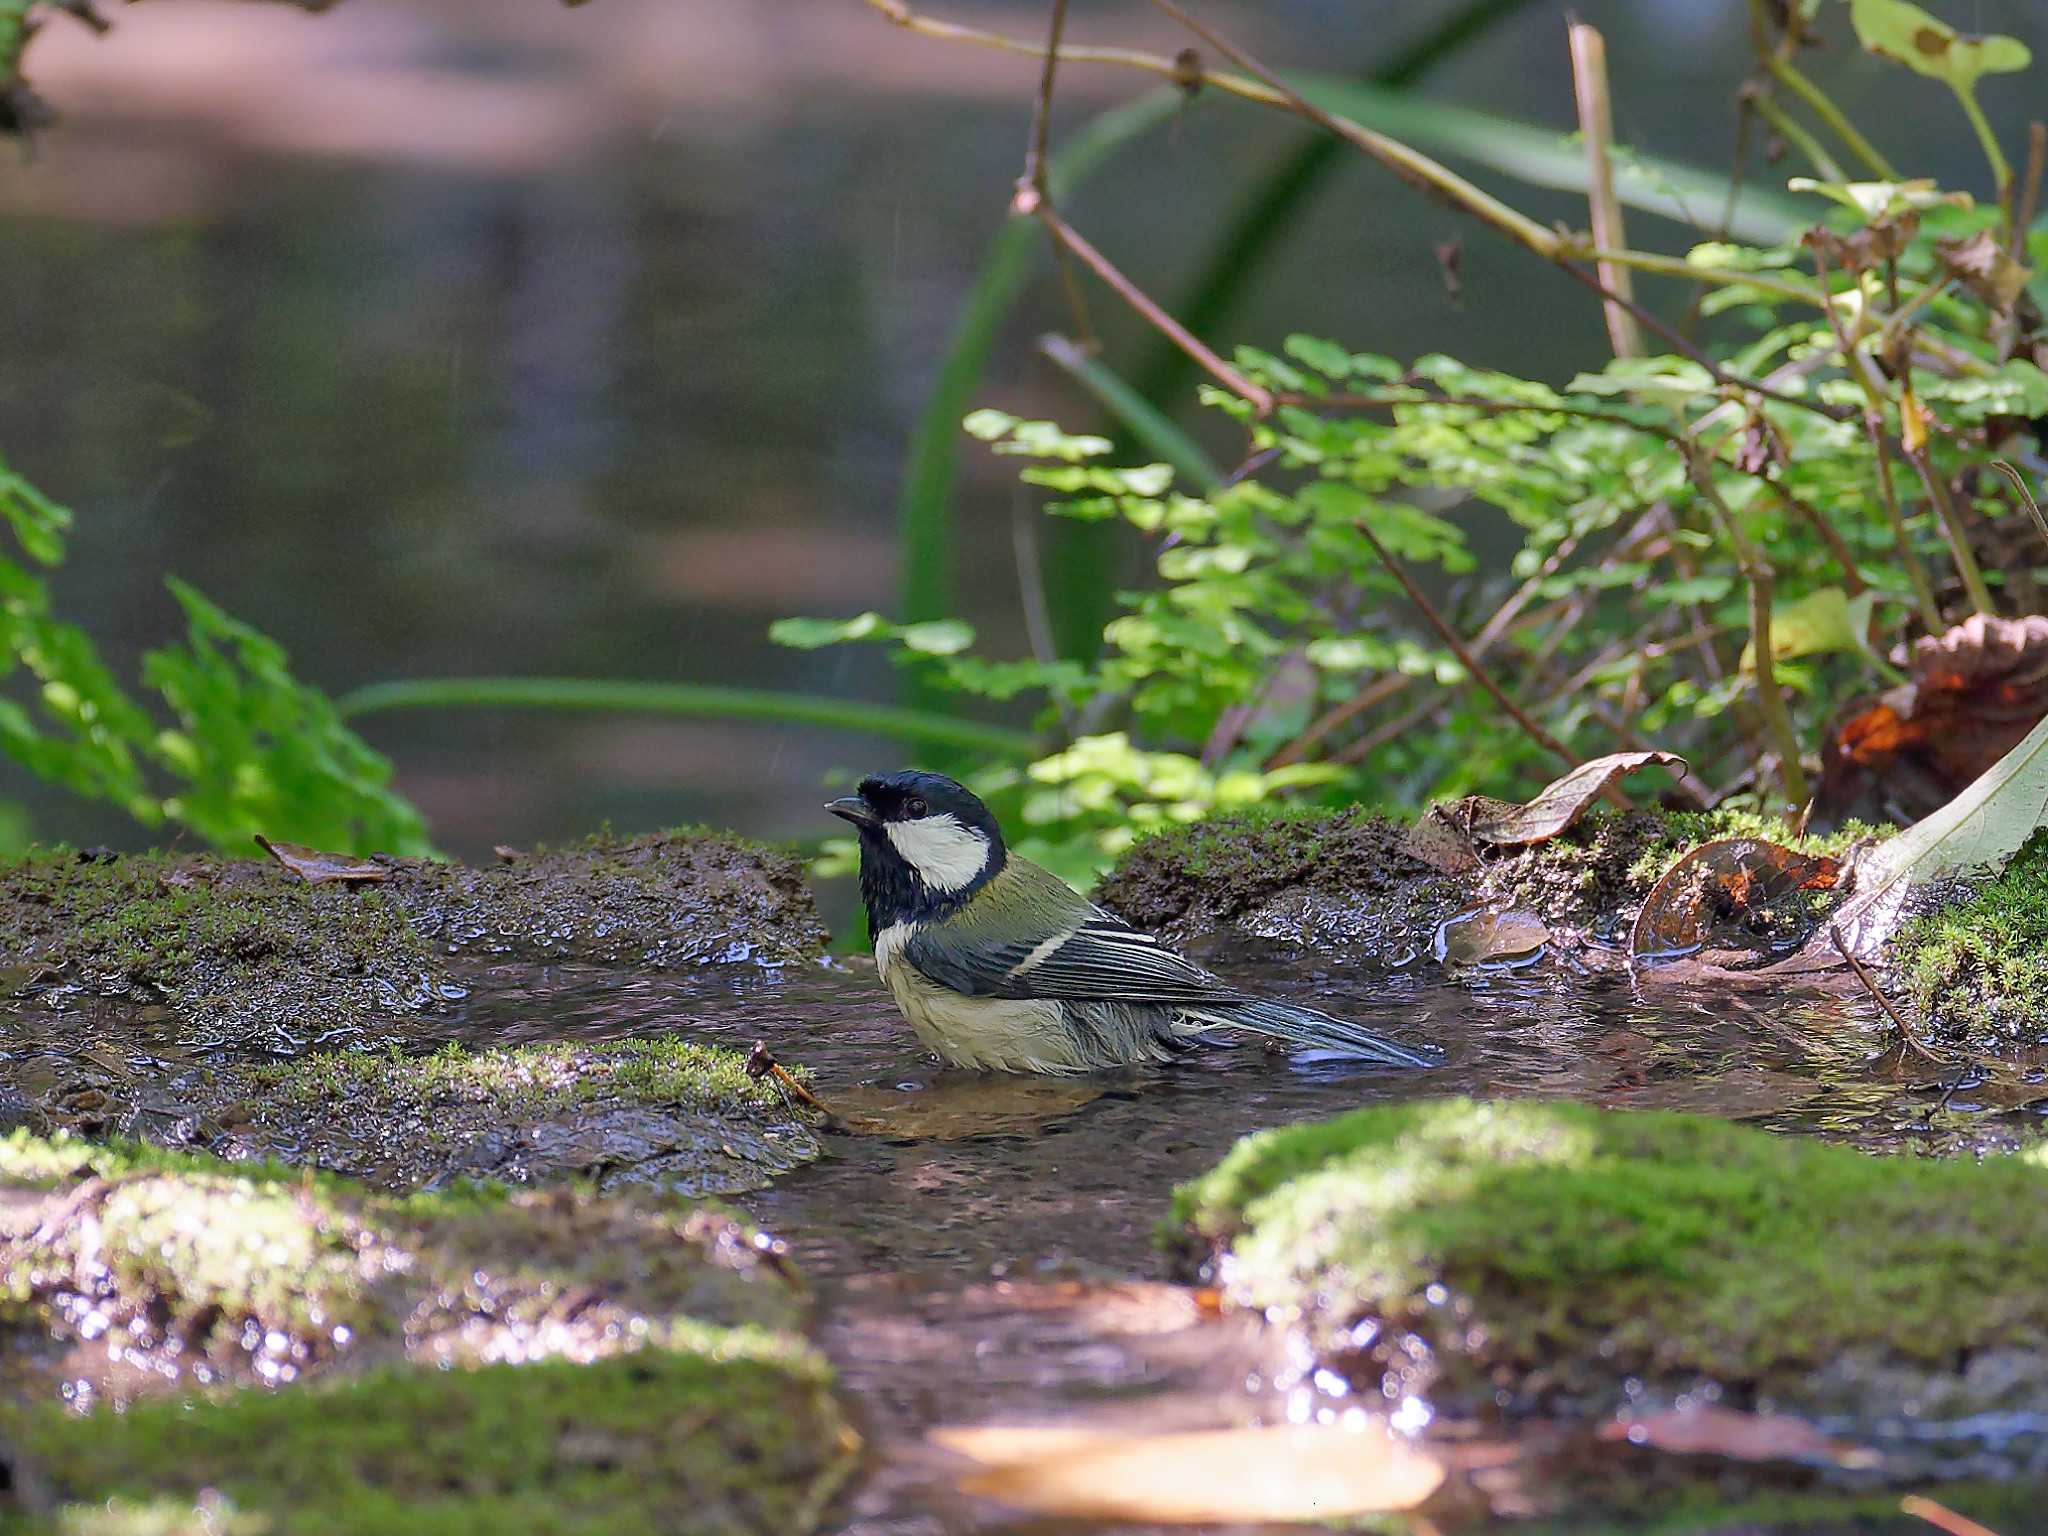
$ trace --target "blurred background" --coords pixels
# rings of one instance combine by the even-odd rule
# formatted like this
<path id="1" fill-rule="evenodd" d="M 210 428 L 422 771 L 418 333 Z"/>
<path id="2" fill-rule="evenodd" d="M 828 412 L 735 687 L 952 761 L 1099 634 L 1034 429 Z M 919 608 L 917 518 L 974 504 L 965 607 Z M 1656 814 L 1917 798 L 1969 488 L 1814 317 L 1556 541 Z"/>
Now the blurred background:
<path id="1" fill-rule="evenodd" d="M 318 16 L 279 4 L 155 0 L 117 13 L 105 38 L 60 18 L 34 46 L 33 82 L 63 118 L 0 166 L 0 434 L 11 465 L 79 517 L 54 594 L 122 677 L 181 624 L 161 577 L 173 572 L 287 647 L 300 677 L 336 695 L 381 680 L 489 673 L 736 684 L 893 702 L 903 682 L 879 651 L 778 649 L 765 630 L 779 615 L 900 611 L 899 497 L 913 428 L 1004 213 L 1028 129 L 1034 62 L 913 37 L 857 0 L 603 0 L 577 9 L 489 0 L 352 0 Z M 818 793 L 833 773 L 898 764 L 903 746 L 815 726 L 466 710 L 376 713 L 358 721 L 449 852 L 700 820 L 774 838 L 819 835 Z M 1349 155 L 1272 241 L 1270 260 L 1205 332 L 1220 348 L 1306 329 L 1397 358 L 1430 349 L 1558 382 L 1608 357 L 1600 316 L 1579 288 Z M 1172 309 L 1311 133 L 1280 115 L 1204 96 L 1110 160 L 1068 206 L 1077 225 Z M 1731 98 L 1751 66 L 1742 0 L 1580 0 L 1571 8 L 1606 31 L 1622 141 L 1716 169 L 1732 158 Z M 1496 4 L 1489 23 L 1412 85 L 1417 95 L 1572 130 L 1562 3 Z M 1203 12 L 1272 65 L 1367 77 L 1454 9 L 1438 0 L 1280 0 Z M 960 437 L 951 603 L 996 655 L 1024 653 L 1014 465 Z M 1982 170 L 1967 124 L 1933 81 L 1876 107 L 1898 78 L 1841 39 L 1811 69 L 1855 118 L 1897 125 L 1886 143 L 1914 172 L 1971 184 Z M 972 400 L 1086 429 L 1100 413 L 1033 345 L 1067 314 L 1038 247 L 1036 271 Z M 151 839 L 118 809 L 50 789 L 9 765 L 0 784 L 43 839 L 134 846 Z M 1174 51 L 1186 40 L 1144 0 L 1074 0 L 1068 37 Z M 1063 73 L 1054 136 L 1149 88 L 1142 76 L 1079 65 Z M 1936 7 L 1960 28 L 2005 31 L 2048 50 L 2048 9 L 2035 0 L 1979 0 Z M 1138 571 L 1138 549 L 1109 527 L 1048 531 L 1038 556 Z M 932 13 L 1038 38 L 1043 5 L 932 0 Z M 1092 306 L 1111 356 L 1141 375 L 1154 345 L 1103 296 Z M 1515 190 L 1537 216 L 1584 224 L 1582 201 Z M 1227 457 L 1232 436 L 1194 407 L 1188 382 L 1180 418 Z M 1636 215 L 1635 243 L 1683 250 L 1682 232 Z M 1447 284 L 1436 247 L 1457 238 L 1460 282 Z"/>

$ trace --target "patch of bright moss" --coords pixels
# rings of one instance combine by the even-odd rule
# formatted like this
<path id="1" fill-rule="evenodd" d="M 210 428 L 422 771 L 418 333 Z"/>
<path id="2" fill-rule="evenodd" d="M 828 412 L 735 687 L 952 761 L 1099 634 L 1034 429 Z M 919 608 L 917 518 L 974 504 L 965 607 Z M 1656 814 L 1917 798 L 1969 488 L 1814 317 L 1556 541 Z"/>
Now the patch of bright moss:
<path id="1" fill-rule="evenodd" d="M 1582 1106 L 1449 1100 L 1373 1109 L 1248 1137 L 1211 1173 L 1176 1192 L 1174 1218 L 1219 1251 L 1228 1287 L 1246 1304 L 1301 1318 L 1326 1341 L 1363 1318 L 1430 1345 L 1451 1394 L 1615 1403 L 1625 1377 L 1680 1388 L 1698 1376 L 1796 1404 L 1818 1369 L 1862 1357 L 1942 1375 L 1980 1351 L 2034 1351 L 2048 1345 L 2048 1173 L 2017 1158 L 1974 1164 L 1879 1159 L 1693 1116 L 1608 1113 Z"/>
<path id="2" fill-rule="evenodd" d="M 605 1043 L 552 1042 L 484 1051 L 451 1042 L 425 1057 L 400 1051 L 319 1053 L 253 1069 L 255 1085 L 289 1107 L 315 1107 L 337 1101 L 368 1102 L 387 1107 L 447 1104 L 490 1105 L 507 1114 L 541 1115 L 608 1098 L 721 1109 L 787 1112 L 783 1098 L 768 1080 L 751 1078 L 740 1053 L 671 1037 Z"/>
<path id="3" fill-rule="evenodd" d="M 1966 897 L 1903 925 L 1890 950 L 1891 977 L 1902 986 L 1913 1007 L 1943 1035 L 1983 1041 L 2039 1040 L 2048 1034 L 2048 833 L 2038 833 L 2002 871 Z"/>
<path id="4" fill-rule="evenodd" d="M 270 1393 L 246 1392 L 197 1404 L 156 1400 L 79 1419 L 52 1407 L 14 1413 L 5 1426 L 6 1444 L 46 1489 L 72 1506 L 192 1496 L 212 1488 L 278 1536 L 357 1536 L 361 1532 L 476 1533 L 543 1530 L 558 1536 L 675 1532 L 756 1536 L 811 1531 L 852 1464 L 858 1445 L 829 1392 L 827 1370 L 812 1352 L 736 1330 L 700 1330 L 587 1366 L 557 1362 L 448 1371 L 383 1368 L 346 1380 Z M 0 1530 L 24 1533 L 65 1529 L 66 1514 L 49 1523 L 0 1518 Z"/>
<path id="5" fill-rule="evenodd" d="M 468 1187 L 391 1199 L 346 1180 L 131 1147 L 107 1150 L 15 1134 L 0 1142 L 0 1325 L 92 1343 L 98 1355 L 150 1361 L 169 1379 L 201 1367 L 218 1376 L 274 1381 L 399 1353 L 417 1361 L 484 1363 L 545 1357 L 600 1358 L 680 1327 L 718 1325 L 794 1339 L 809 1305 L 774 1243 L 725 1213 L 665 1200 L 603 1198 L 574 1189 L 517 1193 Z"/>

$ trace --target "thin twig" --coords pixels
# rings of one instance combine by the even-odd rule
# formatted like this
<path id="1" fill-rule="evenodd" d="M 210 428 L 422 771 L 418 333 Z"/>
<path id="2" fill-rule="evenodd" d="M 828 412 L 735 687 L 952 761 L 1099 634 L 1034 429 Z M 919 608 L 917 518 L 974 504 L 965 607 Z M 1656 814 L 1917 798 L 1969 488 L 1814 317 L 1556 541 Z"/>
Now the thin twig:
<path id="1" fill-rule="evenodd" d="M 2017 203 L 2014 209 L 2010 246 L 2014 259 L 2024 261 L 2026 254 L 2026 236 L 2034 218 L 2043 180 L 2044 170 L 2048 170 L 2048 124 L 2036 119 L 2029 126 L 2028 149 L 2024 172 L 2016 188 Z"/>
<path id="2" fill-rule="evenodd" d="M 1968 533 L 1946 485 L 1934 471 L 1928 451 L 1924 444 L 1916 450 L 1903 449 L 1904 455 L 1919 476 L 1946 534 L 1958 575 L 1972 604 L 1981 615 L 1995 616 L 1996 608 L 1969 542 Z"/>
<path id="3" fill-rule="evenodd" d="M 1613 126 L 1609 78 L 1602 34 L 1590 24 L 1571 21 L 1567 29 L 1578 121 L 1588 163 L 1590 224 L 1595 244 L 1605 248 L 1626 248 L 1627 242 L 1621 205 L 1615 191 L 1612 160 Z M 1641 357 L 1644 353 L 1641 331 L 1626 310 L 1611 302 L 1603 307 L 1612 350 L 1617 358 Z M 1596 265 L 1602 283 L 1622 299 L 1634 298 L 1629 267 L 1602 261 Z"/>
<path id="4" fill-rule="evenodd" d="M 2044 541 L 2048 543 L 2048 521 L 2033 492 L 2020 472 L 2008 461 L 2001 459 L 1993 459 L 1990 466 L 2006 477 L 2020 495 Z"/>
<path id="5" fill-rule="evenodd" d="M 1507 694 L 1448 623 L 1402 565 L 1375 536 L 1363 519 L 1355 520 L 1353 526 L 1405 592 L 1413 604 L 1462 665 L 1468 675 L 1501 707 L 1532 740 L 1576 769 L 1581 760 L 1528 714 Z"/>
<path id="6" fill-rule="evenodd" d="M 1878 986 L 1876 980 L 1848 946 L 1838 925 L 1830 923 L 1829 933 L 1834 945 L 1861 984 L 1896 1028 L 1903 1044 L 1934 1063 L 1942 1063 L 1943 1059 L 1924 1045 L 1911 1025 Z"/>
<path id="7" fill-rule="evenodd" d="M 783 1089 L 809 1107 L 830 1118 L 837 1119 L 833 1111 L 798 1079 L 774 1059 L 764 1041 L 756 1041 L 744 1066 L 748 1077 L 757 1081 L 763 1077 L 770 1077 Z"/>
<path id="8" fill-rule="evenodd" d="M 1686 453 L 1687 472 L 1734 554 L 1749 591 L 1751 646 L 1754 656 L 1758 706 L 1780 761 L 1780 776 L 1786 795 L 1795 810 L 1806 805 L 1808 788 L 1792 721 L 1776 676 L 1771 633 L 1773 573 L 1767 560 L 1752 545 L 1715 486 L 1704 450 L 1694 443 Z"/>
<path id="9" fill-rule="evenodd" d="M 1776 135 L 1799 151 L 1820 178 L 1829 181 L 1844 181 L 1849 179 L 1818 140 L 1774 101 L 1766 89 L 1759 87 L 1746 99 L 1748 104 Z"/>
<path id="10" fill-rule="evenodd" d="M 1186 329 L 1124 275 L 1088 241 L 1062 219 L 1047 201 L 1039 200 L 1034 207 L 1019 207 L 1018 211 L 1035 215 L 1060 242 L 1086 265 L 1144 319 L 1183 350 L 1193 360 L 1227 388 L 1252 404 L 1259 415 L 1270 414 L 1274 401 L 1271 392 L 1245 378 Z M 1026 201 L 1026 190 L 1019 188 L 1018 202 Z"/>
<path id="11" fill-rule="evenodd" d="M 1068 0 L 1053 0 L 1048 34 L 1023 171 L 1013 197 L 1013 209 L 1027 202 L 1031 208 L 1050 201 L 1048 145 L 1052 102 Z M 1071 253 L 1048 231 L 1048 240 L 1057 276 L 1081 345 L 1093 352 L 1098 344 Z"/>
<path id="12" fill-rule="evenodd" d="M 1785 508 L 1805 520 L 1826 546 L 1842 572 L 1845 594 L 1853 599 L 1868 590 L 1869 584 L 1862 575 L 1846 542 L 1821 511 L 1805 499 L 1787 490 L 1782 483 L 1766 474 L 1758 474 L 1758 478 Z"/>

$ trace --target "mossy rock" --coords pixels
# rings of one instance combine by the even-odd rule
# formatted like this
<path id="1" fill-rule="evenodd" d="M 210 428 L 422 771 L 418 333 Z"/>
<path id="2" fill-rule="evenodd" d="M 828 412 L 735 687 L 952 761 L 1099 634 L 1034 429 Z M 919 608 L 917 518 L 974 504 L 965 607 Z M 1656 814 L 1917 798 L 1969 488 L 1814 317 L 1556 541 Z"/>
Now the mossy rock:
<path id="1" fill-rule="evenodd" d="M 201 1529 L 245 1536 L 358 1536 L 362 1532 L 485 1533 L 544 1531 L 556 1536 L 689 1533 L 693 1536 L 797 1536 L 812 1530 L 857 1457 L 857 1442 L 831 1395 L 827 1370 L 808 1348 L 740 1330 L 701 1329 L 587 1365 L 561 1360 L 450 1371 L 385 1366 L 348 1379 L 268 1393 L 251 1391 L 191 1403 L 159 1400 L 77 1418 L 54 1406 L 12 1413 L 2 1427 L 14 1487 L 36 1488 L 45 1513 L 0 1515 L 0 1532 L 157 1531 L 205 1495 L 214 1502 Z M 110 1499 L 128 1519 L 118 1526 L 105 1518 Z"/>
<path id="2" fill-rule="evenodd" d="M 697 829 L 625 839 L 604 836 L 485 869 L 408 859 L 376 859 L 377 880 L 310 884 L 275 861 L 159 853 L 114 856 L 43 850 L 0 868 L 0 954 L 8 957 L 12 984 L 0 988 L 0 1008 L 67 1012 L 81 1000 L 108 999 L 132 1008 L 167 1010 L 186 1037 L 270 1053 L 295 1052 L 313 1040 L 382 1043 L 398 1038 L 407 1017 L 446 1009 L 465 994 L 449 957 L 464 954 L 537 960 L 576 959 L 663 969 L 802 961 L 822 955 L 826 937 L 798 860 L 786 851 Z"/>
<path id="3" fill-rule="evenodd" d="M 2048 1383 L 2035 1364 L 2048 1341 L 2048 1169 L 2018 1157 L 1971 1163 L 1879 1159 L 1689 1115 L 1615 1113 L 1562 1104 L 1445 1100 L 1374 1109 L 1247 1137 L 1213 1172 L 1177 1191 L 1173 1214 L 1238 1302 L 1304 1328 L 1327 1359 L 1360 1379 L 1391 1375 L 1458 1408 L 1617 1408 L 1629 1381 L 1655 1395 L 1715 1382 L 1731 1405 L 1761 1402 L 1855 1420 L 1915 1411 L 1928 1420 L 2048 1410 Z"/>
<path id="4" fill-rule="evenodd" d="M 1766 835 L 1804 852 L 1839 852 L 1871 829 L 1852 826 L 1825 837 L 1793 838 L 1781 824 L 1743 812 L 1594 811 L 1551 841 L 1520 849 L 1477 847 L 1478 868 L 1449 874 L 1420 857 L 1408 823 L 1352 808 L 1294 808 L 1237 812 L 1147 835 L 1131 848 L 1096 888 L 1095 899 L 1137 925 L 1185 942 L 1231 934 L 1368 959 L 1402 960 L 1426 949 L 1436 928 L 1454 914 L 1480 904 L 1530 911 L 1556 927 L 1622 933 L 1656 880 L 1687 849 L 1715 838 Z"/>
<path id="5" fill-rule="evenodd" d="M 432 1054 L 325 1052 L 273 1064 L 225 1064 L 198 1074 L 188 1091 L 206 1107 L 200 1119 L 236 1152 L 281 1156 L 392 1188 L 412 1188 L 456 1175 L 531 1183 L 583 1178 L 606 1190 L 645 1187 L 697 1198 L 747 1192 L 819 1156 L 821 1148 L 811 1129 L 774 1081 L 749 1076 L 743 1056 L 728 1049 L 667 1036 L 614 1042 L 563 1041 L 497 1049 L 447 1045 Z"/>
<path id="6" fill-rule="evenodd" d="M 80 1359 L 142 1367 L 165 1380 L 280 1382 L 399 1359 L 440 1364 L 515 1361 L 558 1355 L 589 1361 L 696 1328 L 741 1328 L 794 1340 L 809 1304 L 777 1245 L 728 1215 L 670 1200 L 605 1198 L 581 1189 L 522 1193 L 482 1184 L 405 1197 L 382 1196 L 352 1181 L 264 1164 L 233 1164 L 133 1145 L 108 1147 L 16 1133 L 0 1142 L 0 1326 L 19 1344 L 92 1345 Z"/>
<path id="7" fill-rule="evenodd" d="M 2039 834 L 1995 877 L 1961 886 L 1935 909 L 1906 923 L 1895 937 L 1888 956 L 1890 976 L 1938 1039 L 1963 1042 L 1979 1053 L 2001 1053 L 2016 1043 L 2032 1045 L 2048 1037 L 2048 833 Z"/>

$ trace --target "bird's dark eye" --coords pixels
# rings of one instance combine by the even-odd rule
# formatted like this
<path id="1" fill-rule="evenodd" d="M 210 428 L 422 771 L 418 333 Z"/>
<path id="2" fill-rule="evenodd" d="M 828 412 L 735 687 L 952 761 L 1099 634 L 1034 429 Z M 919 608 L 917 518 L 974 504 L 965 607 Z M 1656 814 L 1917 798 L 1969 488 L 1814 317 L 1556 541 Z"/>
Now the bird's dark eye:
<path id="1" fill-rule="evenodd" d="M 926 801 L 921 797 L 911 796 L 904 803 L 904 812 L 907 819 L 922 819 L 928 814 L 929 808 Z"/>

